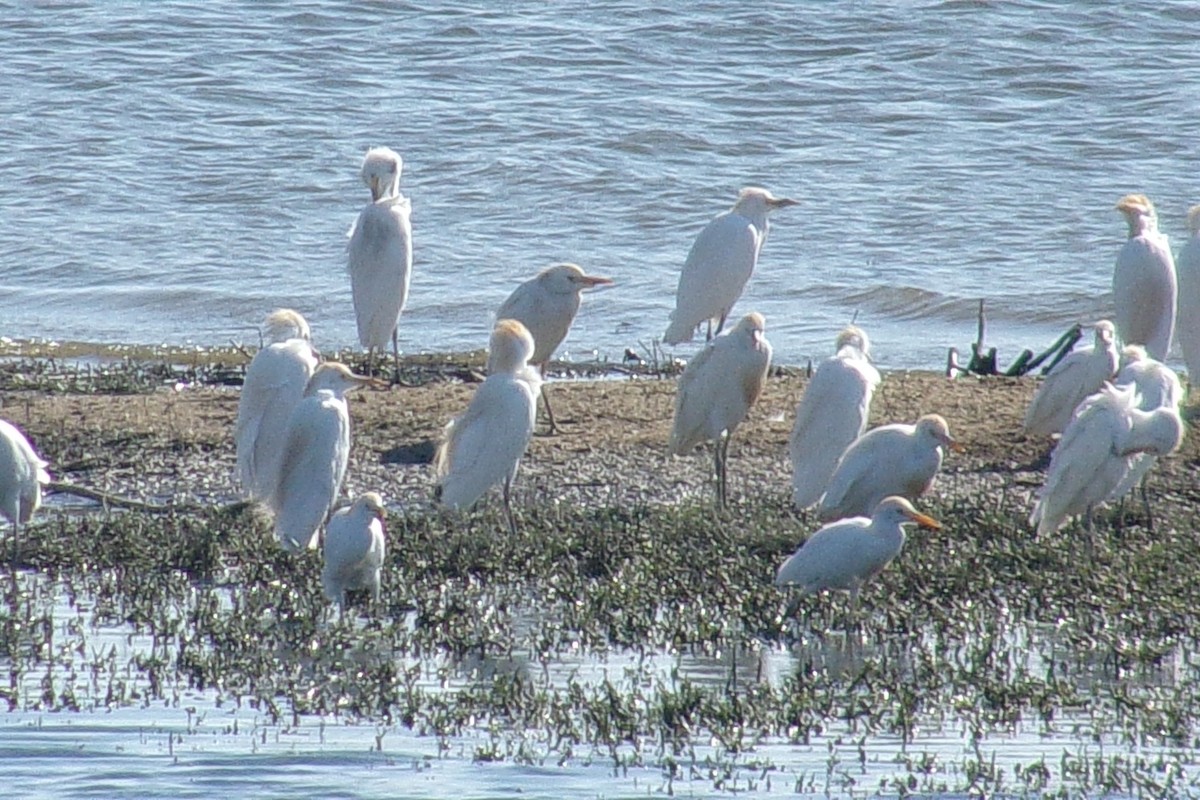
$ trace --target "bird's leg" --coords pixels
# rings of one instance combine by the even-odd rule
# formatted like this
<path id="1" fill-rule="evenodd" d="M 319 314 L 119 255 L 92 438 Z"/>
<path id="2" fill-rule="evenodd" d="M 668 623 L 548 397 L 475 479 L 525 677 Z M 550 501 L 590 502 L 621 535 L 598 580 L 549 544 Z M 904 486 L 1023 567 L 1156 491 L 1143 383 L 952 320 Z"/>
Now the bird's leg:
<path id="1" fill-rule="evenodd" d="M 544 404 L 549 426 L 549 433 L 556 434 L 559 432 L 549 399 L 544 381 L 545 381 L 546 369 L 547 364 L 544 361 L 540 366 L 540 373 L 543 379 L 543 383 L 540 392 L 543 404 Z"/>
<path id="2" fill-rule="evenodd" d="M 716 330 L 712 335 L 716 336 L 720 334 L 726 321 L 728 313 L 729 312 L 725 311 L 720 316 Z"/>
<path id="3" fill-rule="evenodd" d="M 368 355 L 366 371 L 366 375 L 373 377 L 374 375 L 374 366 L 375 348 L 369 345 L 368 350 Z"/>
<path id="4" fill-rule="evenodd" d="M 512 477 L 510 474 L 505 480 L 503 487 L 503 498 L 508 526 L 511 535 L 515 537 L 517 534 L 517 530 L 514 516 L 511 505 L 511 491 Z"/>
<path id="5" fill-rule="evenodd" d="M 713 336 L 713 332 L 712 319 L 711 318 L 707 321 L 706 338 L 706 342 L 711 341 Z"/>
<path id="6" fill-rule="evenodd" d="M 393 384 L 401 384 L 400 371 L 400 362 L 398 348 L 398 328 L 393 329 L 392 337 L 394 361 L 394 377 Z"/>
<path id="7" fill-rule="evenodd" d="M 1153 519 L 1148 492 L 1148 487 L 1149 473 L 1146 473 L 1142 478 L 1140 485 L 1140 492 L 1146 519 L 1147 530 L 1153 532 Z"/>
<path id="8" fill-rule="evenodd" d="M 722 437 L 720 435 L 714 442 L 714 466 L 715 498 L 718 511 L 724 511 L 724 495 L 722 487 Z"/>
<path id="9" fill-rule="evenodd" d="M 727 505 L 728 499 L 727 468 L 728 452 L 730 440 L 730 435 L 726 432 L 719 443 L 720 449 L 719 483 L 720 487 L 720 508 L 725 509 Z"/>

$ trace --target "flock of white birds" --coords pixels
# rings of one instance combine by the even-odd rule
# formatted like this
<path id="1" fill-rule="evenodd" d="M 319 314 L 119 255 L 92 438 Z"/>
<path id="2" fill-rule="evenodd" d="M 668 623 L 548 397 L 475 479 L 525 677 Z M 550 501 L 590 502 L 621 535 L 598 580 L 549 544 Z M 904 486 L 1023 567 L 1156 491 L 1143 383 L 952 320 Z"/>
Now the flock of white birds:
<path id="1" fill-rule="evenodd" d="M 1179 379 L 1163 362 L 1175 335 L 1190 375 L 1200 372 L 1200 205 L 1189 212 L 1190 239 L 1175 262 L 1150 203 L 1143 195 L 1128 195 L 1117 204 L 1130 226 L 1114 272 L 1115 322 L 1096 321 L 1094 343 L 1068 354 L 1048 373 L 1027 410 L 1025 432 L 1032 436 L 1059 437 L 1030 521 L 1040 534 L 1050 533 L 1101 504 L 1123 496 L 1144 477 L 1156 458 L 1178 449 L 1185 429 L 1179 408 L 1184 396 Z M 795 506 L 815 509 L 823 525 L 779 569 L 775 583 L 808 591 L 848 590 L 856 603 L 861 586 L 900 553 L 908 523 L 936 529 L 940 524 L 911 505 L 935 483 L 946 449 L 960 449 L 942 416 L 930 413 L 910 424 L 889 424 L 866 431 L 872 397 L 882 378 L 871 362 L 868 334 L 852 325 L 837 335 L 834 355 L 821 362 L 799 402 L 789 443 Z M 344 607 L 347 590 L 367 590 L 377 599 L 385 550 L 385 501 L 375 492 L 364 493 L 347 505 L 340 499 L 352 441 L 346 393 L 380 381 L 355 374 L 344 365 L 320 360 L 304 317 L 284 308 L 266 317 L 263 346 L 247 368 L 236 421 L 237 476 L 246 495 L 270 511 L 280 546 L 293 550 L 319 547 L 324 527 L 322 585 L 330 600 Z M 762 315 L 751 311 L 724 333 L 726 320 L 754 270 L 774 211 L 797 203 L 751 186 L 700 232 L 683 266 L 664 343 L 684 343 L 707 325 L 707 343 L 690 361 L 679 379 L 668 451 L 679 456 L 713 440 L 717 506 L 724 508 L 728 495 L 726 474 L 729 439 L 763 391 L 772 356 Z M 499 308 L 489 343 L 487 373 L 464 413 L 448 423 L 434 461 L 437 501 L 450 509 L 466 509 L 500 484 L 509 528 L 516 530 L 509 492 L 532 436 L 541 396 L 552 433 L 557 427 L 543 384 L 546 365 L 567 334 L 586 290 L 613 282 L 561 263 L 518 286 Z M 359 338 L 370 363 L 392 342 L 396 380 L 399 376 L 398 322 L 406 302 L 412 265 L 410 202 L 399 192 L 402 158 L 389 148 L 372 148 L 361 166 L 371 197 L 349 233 L 348 264 Z M 0 419 L 0 512 L 12 523 L 15 536 L 39 506 L 47 466 L 18 429 Z"/>

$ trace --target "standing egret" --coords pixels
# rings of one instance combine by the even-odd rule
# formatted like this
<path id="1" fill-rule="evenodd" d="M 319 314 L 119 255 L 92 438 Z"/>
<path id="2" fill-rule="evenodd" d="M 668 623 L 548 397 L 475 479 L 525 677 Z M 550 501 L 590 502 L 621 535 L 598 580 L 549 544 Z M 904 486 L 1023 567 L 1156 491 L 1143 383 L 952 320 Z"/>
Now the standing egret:
<path id="1" fill-rule="evenodd" d="M 1189 238 L 1179 253 L 1176 260 L 1178 283 L 1178 313 L 1176 321 L 1176 335 L 1187 370 L 1189 390 L 1200 383 L 1200 205 L 1194 205 L 1189 209 L 1188 216 Z"/>
<path id="2" fill-rule="evenodd" d="M 1155 209 L 1146 195 L 1131 194 L 1122 198 L 1115 207 L 1125 215 L 1129 228 L 1129 237 L 1118 254 L 1113 275 L 1113 291 L 1116 310 L 1115 318 L 1117 331 L 1123 344 L 1140 344 L 1145 346 L 1149 355 L 1161 361 L 1166 359 L 1175 323 L 1177 284 L 1174 262 L 1166 236 L 1158 231 Z"/>
<path id="3" fill-rule="evenodd" d="M 42 486 L 51 480 L 46 470 L 48 463 L 39 456 L 23 433 L 8 421 L 0 420 L 0 513 L 13 525 L 13 552 L 15 556 L 21 526 L 27 523 L 41 504 Z"/>
<path id="4" fill-rule="evenodd" d="M 346 472 L 350 448 L 350 420 L 346 393 L 372 381 L 368 377 L 356 375 L 341 363 L 327 362 L 316 368 L 306 387 L 303 398 L 297 403 L 289 417 L 276 483 L 267 503 L 275 518 L 275 532 L 281 544 L 290 550 L 316 547 L 320 527 L 337 498 Z"/>
<path id="5" fill-rule="evenodd" d="M 434 464 L 438 482 L 437 497 L 443 505 L 456 509 L 469 507 L 495 484 L 502 483 L 504 504 L 509 528 L 515 535 L 516 527 L 511 506 L 511 486 L 534 429 L 541 378 L 528 364 L 535 348 L 533 337 L 520 321 L 501 319 L 495 326 L 489 342 L 489 375 L 476 391 L 466 411 L 447 425 Z"/>
<path id="6" fill-rule="evenodd" d="M 869 341 L 865 331 L 850 325 L 838 334 L 835 345 L 835 354 L 822 362 L 808 384 L 796 411 L 796 417 L 789 441 L 789 449 L 793 472 L 793 502 L 800 509 L 806 508 L 819 501 L 842 454 L 866 430 L 872 396 L 881 379 L 879 373 L 869 361 Z"/>
<path id="7" fill-rule="evenodd" d="M 257 352 L 247 368 L 238 406 L 235 433 L 237 449 L 237 472 L 244 491 L 252 499 L 267 499 L 275 485 L 288 421 L 293 408 L 300 400 L 318 362 L 317 355 L 311 344 L 309 327 L 302 315 L 292 309 L 279 309 L 267 316 L 264 328 L 266 345 Z"/>
<path id="8" fill-rule="evenodd" d="M 670 316 L 671 321 L 662 339 L 666 344 L 675 344 L 692 340 L 696 327 L 708 321 L 708 339 L 720 333 L 732 307 L 740 296 L 755 267 L 769 229 L 768 216 L 773 209 L 799 204 L 794 199 L 774 197 L 767 189 L 748 187 L 742 189 L 732 209 L 717 216 L 701 232 L 693 244 L 681 272 L 676 293 L 676 307 Z"/>
<path id="9" fill-rule="evenodd" d="M 880 573 L 901 551 L 906 539 L 903 525 L 916 524 L 923 528 L 936 530 L 942 527 L 938 521 L 915 510 L 908 500 L 899 496 L 889 496 L 878 503 L 870 516 L 855 516 L 827 524 L 817 531 L 791 556 L 779 568 L 775 581 L 777 586 L 797 585 L 806 595 L 828 589 L 850 591 L 852 605 L 857 606 L 859 593 L 864 583 Z"/>
<path id="10" fill-rule="evenodd" d="M 385 534 L 383 522 L 387 514 L 381 496 L 374 492 L 367 492 L 357 497 L 350 506 L 339 509 L 328 520 L 324 545 L 324 562 L 321 579 L 326 597 L 344 610 L 347 591 L 365 589 L 369 591 L 373 600 L 378 601 L 380 594 L 380 575 L 385 556 Z"/>
<path id="11" fill-rule="evenodd" d="M 1151 412 L 1158 408 L 1178 409 L 1184 395 L 1181 383 L 1174 370 L 1149 356 L 1141 345 L 1127 345 L 1123 351 L 1123 365 L 1114 382 L 1117 387 L 1133 386 L 1135 390 L 1135 402 L 1138 409 L 1145 412 Z M 1132 457 L 1127 475 L 1111 494 L 1110 499 L 1119 500 L 1140 482 L 1142 499 L 1147 519 L 1152 519 L 1145 479 L 1159 457 L 1151 452 L 1143 452 Z"/>
<path id="12" fill-rule="evenodd" d="M 513 319 L 523 324 L 533 337 L 535 348 L 529 363 L 538 367 L 544 381 L 548 361 L 566 336 L 580 306 L 582 292 L 595 286 L 612 284 L 612 280 L 606 277 L 587 275 L 577 264 L 565 263 L 547 267 L 536 276 L 517 287 L 502 304 L 497 312 L 497 319 Z M 544 385 L 540 393 L 545 407 L 551 432 L 557 432 L 557 426 Z"/>
<path id="13" fill-rule="evenodd" d="M 394 354 L 395 380 L 399 381 L 398 322 L 408 295 L 412 264 L 411 203 L 398 191 L 403 161 L 398 154 L 385 146 L 368 150 L 361 168 L 362 178 L 371 190 L 372 200 L 360 213 L 350 232 L 348 262 L 359 340 L 368 349 L 369 373 L 373 367 L 375 350 L 385 351 L 390 337 Z"/>
<path id="14" fill-rule="evenodd" d="M 1071 352 L 1052 369 L 1040 386 L 1027 409 L 1024 421 L 1024 429 L 1027 434 L 1047 436 L 1062 432 L 1070 421 L 1078 405 L 1116 375 L 1119 362 L 1119 355 L 1115 329 L 1112 323 L 1106 320 L 1095 322 L 1094 344 Z"/>
<path id="15" fill-rule="evenodd" d="M 823 522 L 855 516 L 867 516 L 886 496 L 897 495 L 913 500 L 929 491 L 942 464 L 944 447 L 962 449 L 951 436 L 945 419 L 936 413 L 920 417 L 915 424 L 889 424 L 874 429 L 859 437 L 846 451 L 838 463 L 818 508 L 818 516 Z"/>
<path id="16" fill-rule="evenodd" d="M 1106 383 L 1099 392 L 1091 396 L 1082 404 L 1053 451 L 1047 476 L 1030 518 L 1038 534 L 1054 533 L 1075 515 L 1085 515 L 1090 530 L 1093 507 L 1113 498 L 1114 490 L 1122 484 L 1132 466 L 1132 456 L 1138 453 L 1165 455 L 1175 450 L 1182 440 L 1184 427 L 1178 409 L 1163 407 L 1147 412 L 1138 410 L 1135 385 L 1118 388 Z"/>
<path id="17" fill-rule="evenodd" d="M 715 338 L 689 362 L 680 378 L 676 397 L 674 421 L 668 447 L 670 454 L 681 455 L 707 440 L 714 440 L 714 461 L 718 507 L 724 508 L 727 500 L 726 464 L 730 438 L 763 391 L 773 350 L 764 335 L 765 323 L 762 314 L 751 312 L 742 318 L 732 330 Z"/>

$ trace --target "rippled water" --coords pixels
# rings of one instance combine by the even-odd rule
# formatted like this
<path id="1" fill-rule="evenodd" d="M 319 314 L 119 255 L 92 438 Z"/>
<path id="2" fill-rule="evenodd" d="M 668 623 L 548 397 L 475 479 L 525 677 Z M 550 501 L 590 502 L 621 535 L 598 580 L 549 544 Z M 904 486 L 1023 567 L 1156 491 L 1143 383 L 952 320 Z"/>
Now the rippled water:
<path id="1" fill-rule="evenodd" d="M 494 309 L 516 283 L 554 260 L 574 260 L 620 284 L 591 298 L 565 349 L 610 356 L 662 334 L 680 265 L 699 227 L 730 205 L 740 185 L 760 184 L 805 202 L 778 214 L 758 270 L 736 311 L 762 310 L 781 361 L 825 355 L 836 329 L 854 316 L 876 336 L 879 361 L 888 366 L 939 366 L 948 345 L 973 341 L 977 298 L 987 298 L 991 340 L 1005 363 L 1023 346 L 1047 345 L 1068 323 L 1106 313 L 1112 261 L 1125 233 L 1113 202 L 1127 191 L 1144 191 L 1158 203 L 1163 229 L 1180 243 L 1186 206 L 1200 200 L 1195 180 L 1200 103 L 1200 69 L 1195 34 L 1200 8 L 1188 2 L 1147 5 L 1074 3 L 772 4 L 675 3 L 652 10 L 640 3 L 372 3 L 319 0 L 303 3 L 40 3 L 9 7 L 0 27 L 0 286 L 0 335 L 81 340 L 221 344 L 232 338 L 254 341 L 253 328 L 273 306 L 294 305 L 311 318 L 320 345 L 353 345 L 353 314 L 344 263 L 345 232 L 367 196 L 356 172 L 366 146 L 389 143 L 406 157 L 403 187 L 414 205 L 415 278 L 400 337 L 407 350 L 481 347 Z"/>

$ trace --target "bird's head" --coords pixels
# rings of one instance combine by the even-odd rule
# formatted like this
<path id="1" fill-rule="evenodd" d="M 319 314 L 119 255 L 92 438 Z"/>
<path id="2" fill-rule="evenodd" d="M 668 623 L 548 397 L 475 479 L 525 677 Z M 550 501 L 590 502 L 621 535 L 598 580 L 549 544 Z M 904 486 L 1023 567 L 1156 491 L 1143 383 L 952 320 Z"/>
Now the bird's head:
<path id="1" fill-rule="evenodd" d="M 916 431 L 918 435 L 925 437 L 956 452 L 960 452 L 965 448 L 951 436 L 947 421 L 939 414 L 928 414 L 920 417 L 916 424 Z"/>
<path id="2" fill-rule="evenodd" d="M 321 390 L 330 390 L 340 395 L 363 386 L 375 384 L 375 380 L 369 377 L 355 374 L 346 365 L 336 362 L 325 362 L 316 368 L 305 389 L 305 395 L 310 396 Z"/>
<path id="3" fill-rule="evenodd" d="M 402 157 L 388 147 L 376 147 L 367 151 L 362 164 L 361 173 L 363 181 L 370 189 L 373 201 L 377 202 L 383 198 L 396 195 L 399 191 L 399 184 L 402 168 Z"/>
<path id="4" fill-rule="evenodd" d="M 1135 235 L 1148 226 L 1156 225 L 1156 213 L 1153 205 L 1146 195 L 1140 194 L 1130 194 L 1121 198 L 1114 207 L 1125 216 L 1132 236 Z"/>
<path id="5" fill-rule="evenodd" d="M 1114 324 L 1108 320 L 1100 320 L 1093 324 L 1094 334 L 1094 343 L 1099 348 L 1105 348 L 1116 341 L 1116 329 Z"/>
<path id="6" fill-rule="evenodd" d="M 870 352 L 870 344 L 868 336 L 863 329 L 853 325 L 849 325 L 840 332 L 835 341 L 835 352 L 841 351 L 844 347 L 853 347 L 863 354 L 863 356 L 869 358 Z"/>
<path id="7" fill-rule="evenodd" d="M 764 340 L 765 332 L 765 318 L 761 313 L 752 311 L 741 318 L 731 333 L 748 336 L 752 341 L 755 347 L 759 347 Z"/>
<path id="8" fill-rule="evenodd" d="M 588 275 L 578 265 L 570 263 L 563 263 L 551 266 L 543 270 L 538 277 L 539 282 L 550 292 L 554 294 L 568 294 L 581 292 L 588 289 L 603 285 L 610 285 L 614 282 L 609 278 L 600 276 Z"/>
<path id="9" fill-rule="evenodd" d="M 291 309 L 278 309 L 267 315 L 263 327 L 263 337 L 269 343 L 277 343 L 287 341 L 291 339 L 302 339 L 306 341 L 311 341 L 311 333 L 308 323 L 300 313 Z"/>
<path id="10" fill-rule="evenodd" d="M 525 367 L 534 352 L 534 339 L 528 330 L 521 322 L 511 319 L 501 319 L 496 324 L 491 335 L 489 343 L 488 366 L 490 372 L 515 372 Z"/>
<path id="11" fill-rule="evenodd" d="M 734 207 L 734 211 L 750 217 L 764 215 L 773 210 L 784 207 L 798 205 L 799 201 L 785 197 L 776 197 L 769 190 L 759 187 L 746 187 L 741 189 Z"/>
<path id="12" fill-rule="evenodd" d="M 1136 344 L 1130 344 L 1124 346 L 1121 350 L 1119 364 L 1120 368 L 1122 369 L 1129 365 L 1138 363 L 1148 359 L 1148 354 L 1144 346 Z"/>
<path id="13" fill-rule="evenodd" d="M 354 506 L 367 511 L 381 521 L 384 521 L 387 513 L 382 496 L 378 493 L 374 492 L 366 492 L 359 496 L 354 502 Z"/>
<path id="14" fill-rule="evenodd" d="M 889 496 L 880 501 L 877 505 L 872 515 L 872 520 L 899 525 L 910 524 L 916 524 L 923 529 L 938 530 L 943 526 L 935 519 L 916 510 L 906 498 L 899 496 Z"/>

